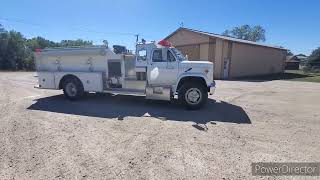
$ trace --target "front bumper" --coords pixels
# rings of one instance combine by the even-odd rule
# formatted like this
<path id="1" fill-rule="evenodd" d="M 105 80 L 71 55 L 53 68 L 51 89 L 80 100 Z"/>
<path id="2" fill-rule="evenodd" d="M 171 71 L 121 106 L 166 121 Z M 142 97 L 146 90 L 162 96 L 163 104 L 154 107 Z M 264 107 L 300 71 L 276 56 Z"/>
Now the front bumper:
<path id="1" fill-rule="evenodd" d="M 214 94 L 216 86 L 216 84 L 214 80 L 208 87 L 208 91 L 210 95 Z"/>

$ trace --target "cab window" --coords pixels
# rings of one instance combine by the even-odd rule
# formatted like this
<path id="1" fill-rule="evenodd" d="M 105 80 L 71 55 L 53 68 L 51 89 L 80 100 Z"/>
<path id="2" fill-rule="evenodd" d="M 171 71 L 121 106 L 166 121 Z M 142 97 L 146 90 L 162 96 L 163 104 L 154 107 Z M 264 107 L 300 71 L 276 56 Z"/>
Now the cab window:
<path id="1" fill-rule="evenodd" d="M 153 51 L 152 61 L 155 62 L 164 62 L 162 55 L 162 49 L 157 49 Z"/>
<path id="2" fill-rule="evenodd" d="M 171 51 L 167 50 L 167 58 L 169 62 L 175 61 L 175 58 Z"/>
<path id="3" fill-rule="evenodd" d="M 140 61 L 146 61 L 146 57 L 147 55 L 146 50 L 139 50 L 137 54 L 137 60 Z"/>

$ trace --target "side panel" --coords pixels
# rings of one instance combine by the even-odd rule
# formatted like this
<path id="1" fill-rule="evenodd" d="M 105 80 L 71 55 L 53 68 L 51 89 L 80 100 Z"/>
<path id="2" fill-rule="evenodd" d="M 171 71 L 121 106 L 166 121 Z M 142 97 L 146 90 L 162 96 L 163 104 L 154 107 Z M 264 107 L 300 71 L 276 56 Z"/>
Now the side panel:
<path id="1" fill-rule="evenodd" d="M 221 79 L 222 77 L 223 61 L 223 47 L 224 41 L 220 39 L 216 39 L 215 49 L 214 66 L 214 78 L 217 79 Z"/>
<path id="2" fill-rule="evenodd" d="M 40 53 L 36 54 L 36 65 L 37 71 L 49 71 L 54 72 L 58 71 L 67 72 L 105 72 L 107 67 L 107 60 L 112 59 L 122 59 L 121 55 L 117 54 L 114 54 L 111 50 L 104 47 L 84 47 L 80 48 L 63 48 L 49 49 L 45 49 Z"/>
<path id="3" fill-rule="evenodd" d="M 73 75 L 79 78 L 81 81 L 84 87 L 84 90 L 87 92 L 101 92 L 103 91 L 103 87 L 102 72 L 56 72 L 54 73 L 55 79 L 55 83 L 56 87 L 54 88 L 58 89 L 59 88 L 59 84 L 62 78 L 66 75 Z"/>
<path id="4" fill-rule="evenodd" d="M 149 86 L 147 87 L 146 88 L 146 99 L 161 100 L 163 100 L 170 101 L 171 99 L 172 90 L 171 92 L 171 86 Z"/>
<path id="5" fill-rule="evenodd" d="M 55 81 L 55 77 L 53 72 L 38 72 L 37 75 L 38 73 L 38 78 L 39 88 L 48 89 L 56 89 Z"/>
<path id="6" fill-rule="evenodd" d="M 200 60 L 209 61 L 209 43 L 205 43 L 207 44 L 200 44 Z"/>
<path id="7" fill-rule="evenodd" d="M 125 80 L 122 85 L 122 88 L 125 89 L 143 90 L 145 90 L 146 86 L 146 81 L 138 80 Z"/>
<path id="8" fill-rule="evenodd" d="M 135 57 L 133 56 L 125 55 L 124 58 L 124 68 L 125 72 L 124 74 L 126 79 L 134 79 L 134 80 L 136 79 L 136 75 L 135 66 L 136 66 Z"/>
<path id="9" fill-rule="evenodd" d="M 277 73 L 282 73 L 284 68 L 285 52 L 284 50 L 277 49 L 265 47 L 257 46 L 250 45 L 238 43 L 233 43 L 232 52 L 231 64 L 230 69 L 230 74 L 229 74 L 231 78 L 235 78 L 249 76 L 265 75 Z"/>
<path id="10" fill-rule="evenodd" d="M 188 59 L 196 61 L 196 60 L 200 60 L 200 44 L 194 44 L 190 45 L 186 45 L 176 46 L 176 48 L 180 50 L 182 53 L 188 57 Z"/>

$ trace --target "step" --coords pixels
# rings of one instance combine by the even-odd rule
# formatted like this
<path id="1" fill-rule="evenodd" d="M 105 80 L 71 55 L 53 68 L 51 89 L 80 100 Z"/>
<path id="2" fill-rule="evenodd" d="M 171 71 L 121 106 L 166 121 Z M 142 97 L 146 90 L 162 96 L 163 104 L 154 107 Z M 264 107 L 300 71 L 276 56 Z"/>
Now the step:
<path id="1" fill-rule="evenodd" d="M 108 88 L 106 89 L 102 92 L 116 94 L 128 95 L 141 96 L 145 96 L 145 90 L 134 89 L 122 88 Z"/>

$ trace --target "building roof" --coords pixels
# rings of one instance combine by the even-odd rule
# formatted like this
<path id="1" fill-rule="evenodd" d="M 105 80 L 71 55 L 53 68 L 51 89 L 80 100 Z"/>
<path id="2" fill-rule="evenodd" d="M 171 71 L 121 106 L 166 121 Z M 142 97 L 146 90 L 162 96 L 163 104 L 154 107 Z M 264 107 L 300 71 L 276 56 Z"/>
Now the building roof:
<path id="1" fill-rule="evenodd" d="M 308 58 L 307 56 L 301 55 L 296 55 L 297 58 L 301 60 L 304 60 Z"/>
<path id="2" fill-rule="evenodd" d="M 291 55 L 288 55 L 290 56 L 286 56 L 286 60 L 289 60 L 293 58 L 295 56 Z"/>
<path id="3" fill-rule="evenodd" d="M 286 61 L 284 62 L 300 62 L 298 58 L 297 57 L 297 56 L 292 55 L 290 56 L 286 56 Z"/>
<path id="4" fill-rule="evenodd" d="M 300 61 L 294 60 L 287 60 L 284 62 L 289 63 L 300 63 Z"/>
<path id="5" fill-rule="evenodd" d="M 303 55 L 292 55 L 290 56 L 286 56 L 286 62 L 298 62 L 307 60 L 308 57 Z"/>
<path id="6" fill-rule="evenodd" d="M 241 39 L 231 37 L 217 34 L 208 32 L 201 31 L 187 28 L 180 27 L 175 31 L 166 37 L 165 39 L 167 39 L 174 35 L 176 33 L 181 30 L 184 30 L 193 32 L 201 34 L 208 36 L 213 37 L 230 41 L 241 43 L 254 45 L 266 47 L 278 49 L 284 50 L 288 50 L 284 48 L 279 46 L 268 45 L 255 42 Z"/>

